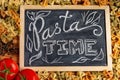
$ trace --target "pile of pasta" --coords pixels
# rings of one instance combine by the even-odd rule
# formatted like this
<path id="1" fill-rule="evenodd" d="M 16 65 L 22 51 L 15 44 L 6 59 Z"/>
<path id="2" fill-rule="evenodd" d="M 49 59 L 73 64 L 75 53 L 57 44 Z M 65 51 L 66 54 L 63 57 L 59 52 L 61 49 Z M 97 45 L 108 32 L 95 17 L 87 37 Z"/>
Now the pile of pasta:
<path id="1" fill-rule="evenodd" d="M 74 72 L 68 71 L 70 72 L 63 72 L 65 71 L 59 72 L 59 71 L 57 72 L 37 71 L 38 75 L 41 79 L 42 80 L 119 80 L 120 78 L 120 0 L 0 0 L 0 60 L 7 57 L 12 58 L 17 62 L 18 62 L 19 58 L 19 43 L 20 25 L 20 5 L 38 5 L 42 6 L 53 5 L 81 5 L 85 6 L 92 5 L 100 5 L 98 6 L 109 5 L 110 7 L 110 14 L 111 26 L 111 30 L 112 50 L 112 54 L 111 56 L 113 60 L 113 69 L 114 70 L 110 71 L 105 70 L 100 72 L 101 71 L 89 72 L 91 71 L 85 72 L 79 72 L 81 71 Z"/>

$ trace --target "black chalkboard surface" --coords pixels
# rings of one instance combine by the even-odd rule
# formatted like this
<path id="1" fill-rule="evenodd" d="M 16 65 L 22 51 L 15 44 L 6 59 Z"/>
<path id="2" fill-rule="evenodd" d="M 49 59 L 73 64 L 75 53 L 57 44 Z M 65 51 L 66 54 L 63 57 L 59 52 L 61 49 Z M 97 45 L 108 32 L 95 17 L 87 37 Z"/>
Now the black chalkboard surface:
<path id="1" fill-rule="evenodd" d="M 21 20 L 22 28 L 23 32 L 21 33 L 20 48 L 21 46 L 20 55 L 20 62 L 22 67 L 26 67 L 36 69 L 42 68 L 44 71 L 44 67 L 48 68 L 45 70 L 61 70 L 66 71 L 64 70 L 66 67 L 66 70 L 71 70 L 72 67 L 76 67 L 78 68 L 73 70 L 79 70 L 83 68 L 85 70 L 83 71 L 90 70 L 96 70 L 111 69 L 112 62 L 110 57 L 111 51 L 110 33 L 109 16 L 105 15 L 109 13 L 109 7 L 107 6 L 102 7 L 96 6 L 90 6 L 85 8 L 81 6 L 52 6 L 45 7 L 31 6 L 33 7 L 27 6 L 22 6 L 21 11 Z M 96 69 L 89 69 L 93 67 L 96 67 Z M 63 67 L 60 69 L 58 68 Z"/>

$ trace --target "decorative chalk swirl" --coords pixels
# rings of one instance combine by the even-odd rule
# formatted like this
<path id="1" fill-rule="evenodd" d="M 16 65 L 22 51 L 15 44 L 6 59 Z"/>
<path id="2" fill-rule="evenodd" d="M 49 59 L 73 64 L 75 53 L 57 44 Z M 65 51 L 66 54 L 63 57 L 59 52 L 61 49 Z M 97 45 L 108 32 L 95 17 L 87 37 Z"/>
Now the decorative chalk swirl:
<path id="1" fill-rule="evenodd" d="M 81 13 L 83 22 L 84 22 L 86 26 L 82 28 L 77 30 L 78 31 L 80 31 L 91 27 L 95 27 L 94 31 L 93 29 L 93 34 L 96 36 L 101 36 L 103 34 L 103 30 L 101 26 L 99 25 L 100 19 L 102 14 L 99 14 L 98 16 L 97 11 L 91 12 L 91 14 L 88 10 L 85 14 L 85 12 L 83 13 Z M 96 16 L 96 17 L 95 18 L 95 16 Z M 87 25 L 88 25 L 88 26 L 87 27 Z"/>
<path id="2" fill-rule="evenodd" d="M 26 39 L 27 40 L 26 45 L 26 47 L 30 53 L 34 54 L 34 55 L 30 57 L 29 61 L 29 65 L 33 64 L 31 63 L 38 59 L 41 58 L 42 54 L 42 51 L 40 50 L 41 46 L 40 47 L 41 39 L 39 35 L 39 32 L 40 34 L 43 29 L 45 24 L 44 18 L 42 17 L 47 17 L 50 13 L 52 11 L 43 11 L 33 12 L 27 11 L 26 14 L 30 21 L 31 21 L 28 27 L 28 31 L 33 35 L 31 36 L 30 37 L 28 33 Z M 40 25 L 38 25 L 38 26 L 35 24 L 40 23 L 42 24 Z"/>

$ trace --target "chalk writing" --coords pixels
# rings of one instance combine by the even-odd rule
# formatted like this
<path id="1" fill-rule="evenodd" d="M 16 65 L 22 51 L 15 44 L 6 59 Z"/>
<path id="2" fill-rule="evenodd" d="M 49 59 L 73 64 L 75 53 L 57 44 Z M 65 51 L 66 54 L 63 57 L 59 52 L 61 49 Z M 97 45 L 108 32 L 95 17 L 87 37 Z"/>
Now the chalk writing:
<path id="1" fill-rule="evenodd" d="M 104 53 L 102 49 L 101 48 L 100 53 L 91 61 L 99 61 L 103 60 L 104 56 Z"/>
<path id="2" fill-rule="evenodd" d="M 26 47 L 28 50 L 29 51 L 32 53 L 33 43 L 30 37 L 29 36 L 28 34 L 27 36 Z"/>
<path id="3" fill-rule="evenodd" d="M 85 42 L 85 55 L 90 56 L 96 56 L 97 54 L 97 50 L 93 50 L 92 46 L 96 44 L 98 42 L 96 40 L 88 39 L 86 39 Z"/>
<path id="4" fill-rule="evenodd" d="M 81 57 L 76 60 L 71 63 L 85 63 L 87 60 L 91 60 L 89 58 L 85 57 Z"/>
<path id="5" fill-rule="evenodd" d="M 51 55 L 52 54 L 54 49 L 53 48 L 54 44 L 55 46 L 56 41 L 54 40 L 48 40 L 43 42 L 43 46 L 47 47 L 46 48 L 46 55 Z"/>
<path id="6" fill-rule="evenodd" d="M 77 55 L 77 57 L 71 60 L 73 61 L 69 62 L 74 64 L 78 63 L 79 64 L 84 63 L 88 61 L 93 61 L 91 62 L 98 61 L 102 61 L 104 58 L 105 54 L 104 50 L 101 45 L 98 50 L 95 46 L 98 46 L 99 42 L 97 39 L 103 36 L 104 30 L 103 32 L 103 28 L 101 24 L 101 17 L 103 14 L 104 13 L 100 13 L 96 10 L 90 11 L 91 10 L 87 11 L 84 10 L 81 12 L 78 11 L 79 14 L 76 15 L 80 15 L 74 19 L 75 16 L 71 10 L 65 10 L 57 15 L 57 11 L 51 10 L 43 10 L 31 11 L 27 10 L 25 14 L 26 14 L 29 22 L 28 25 L 28 33 L 24 34 L 26 35 L 26 48 L 32 55 L 29 59 L 29 65 L 32 65 L 33 62 L 39 60 L 46 64 L 61 64 L 65 63 L 64 60 L 66 56 L 73 56 Z M 87 32 L 85 35 L 85 36 L 81 35 L 76 37 L 72 36 L 72 37 L 69 36 L 77 34 L 88 31 L 90 32 L 90 36 Z M 48 17 L 52 16 L 54 15 L 56 20 L 54 22 Z M 52 59 L 48 59 L 51 55 Z M 85 37 L 87 35 L 89 35 L 89 37 Z M 90 37 L 91 34 L 94 37 Z M 57 56 L 58 57 L 53 57 L 53 56 Z M 93 56 L 92 57 L 92 58 L 89 57 Z M 68 36 L 63 36 L 66 35 Z"/>
<path id="7" fill-rule="evenodd" d="M 68 52 L 72 55 L 73 55 L 77 52 L 75 51 L 78 51 L 79 55 L 83 54 L 85 49 L 84 48 L 84 44 L 82 39 L 79 39 L 79 41 L 78 39 L 76 43 L 74 40 L 70 40 L 69 43 L 69 47 L 70 47 L 69 51 L 71 52 Z"/>
<path id="8" fill-rule="evenodd" d="M 38 59 L 42 56 L 42 51 L 39 52 L 39 53 L 33 56 L 29 59 L 29 65 L 31 65 L 31 63 Z"/>

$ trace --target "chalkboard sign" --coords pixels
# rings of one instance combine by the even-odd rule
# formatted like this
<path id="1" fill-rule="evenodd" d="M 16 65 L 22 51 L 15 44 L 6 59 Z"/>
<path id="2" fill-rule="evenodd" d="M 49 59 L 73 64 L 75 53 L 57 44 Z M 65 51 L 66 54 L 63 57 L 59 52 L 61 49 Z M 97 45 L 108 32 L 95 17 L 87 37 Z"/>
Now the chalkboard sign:
<path id="1" fill-rule="evenodd" d="M 20 64 L 21 68 L 31 68 L 35 70 L 39 70 L 58 71 L 81 71 L 79 70 L 88 71 L 96 71 L 105 70 L 103 69 L 111 70 L 112 68 L 112 60 L 110 56 L 111 52 L 111 45 L 110 28 L 109 7 L 107 6 L 101 6 L 103 7 L 95 6 L 75 6 L 71 5 L 67 6 L 48 6 L 44 7 L 38 6 L 28 5 L 30 6 L 21 6 L 21 15 L 20 13 L 21 21 L 21 26 L 22 26 L 20 38 Z"/>

